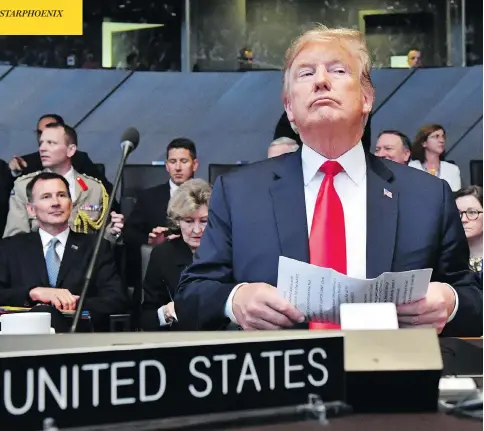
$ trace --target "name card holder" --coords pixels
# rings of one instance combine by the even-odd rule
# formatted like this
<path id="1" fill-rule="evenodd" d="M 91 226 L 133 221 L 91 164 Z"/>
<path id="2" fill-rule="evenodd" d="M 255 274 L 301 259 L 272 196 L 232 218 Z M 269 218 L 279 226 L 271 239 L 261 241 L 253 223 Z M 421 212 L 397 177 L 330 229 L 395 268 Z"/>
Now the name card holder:
<path id="1" fill-rule="evenodd" d="M 410 329 L 365 331 L 363 330 L 345 331 L 344 336 L 346 383 L 346 402 L 352 407 L 354 412 L 367 413 L 380 413 L 419 412 L 436 411 L 438 406 L 439 384 L 443 365 L 437 333 L 433 328 L 417 329 Z"/>

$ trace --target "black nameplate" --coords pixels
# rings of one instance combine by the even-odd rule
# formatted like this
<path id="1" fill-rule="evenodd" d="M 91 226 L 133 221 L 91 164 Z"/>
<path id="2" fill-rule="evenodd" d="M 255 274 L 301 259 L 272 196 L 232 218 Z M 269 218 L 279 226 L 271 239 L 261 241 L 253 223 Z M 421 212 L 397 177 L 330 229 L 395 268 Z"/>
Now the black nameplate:
<path id="1" fill-rule="evenodd" d="M 122 422 L 294 405 L 306 403 L 309 393 L 318 394 L 325 401 L 344 400 L 343 337 L 270 341 L 216 345 L 189 346 L 170 348 L 146 348 L 134 350 L 116 350 L 0 358 L 3 401 L 0 416 L 1 430 L 41 429 L 44 418 L 53 418 L 58 428 Z"/>

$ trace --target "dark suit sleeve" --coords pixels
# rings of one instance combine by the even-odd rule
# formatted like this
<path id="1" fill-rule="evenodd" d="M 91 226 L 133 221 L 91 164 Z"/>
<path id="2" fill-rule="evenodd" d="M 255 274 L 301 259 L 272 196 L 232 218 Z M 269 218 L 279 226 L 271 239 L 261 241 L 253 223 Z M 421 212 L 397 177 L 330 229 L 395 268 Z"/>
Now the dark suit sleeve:
<path id="1" fill-rule="evenodd" d="M 43 168 L 39 152 L 37 150 L 36 152 L 27 154 L 20 157 L 27 163 L 27 165 L 22 171 L 22 175 L 33 173 L 43 169 Z"/>
<path id="2" fill-rule="evenodd" d="M 22 307 L 28 305 L 30 301 L 29 293 L 31 289 L 38 286 L 19 286 L 12 285 L 12 277 L 11 272 L 13 269 L 8 257 L 9 255 L 18 256 L 18 250 L 14 250 L 10 247 L 10 243 L 9 239 L 5 239 L 0 242 L 0 305 L 7 306 L 13 306 Z"/>
<path id="3" fill-rule="evenodd" d="M 437 264 L 437 274 L 433 275 L 434 280 L 450 284 L 455 290 L 458 296 L 459 305 L 457 312 L 452 321 L 445 326 L 442 336 L 463 337 L 482 336 L 483 330 L 483 300 L 482 293 L 478 288 L 476 276 L 469 268 L 469 249 L 458 211 L 449 186 L 446 181 L 442 181 L 444 200 L 444 217 L 442 225 L 443 230 L 440 254 L 440 258 Z"/>
<path id="4" fill-rule="evenodd" d="M 232 230 L 230 213 L 224 190 L 223 177 L 218 177 L 213 190 L 210 203 L 208 223 L 203 235 L 200 246 L 196 251 L 193 262 L 182 274 L 178 290 L 175 299 L 175 310 L 178 318 L 180 329 L 191 330 L 217 330 L 225 326 L 229 321 L 224 314 L 226 302 L 232 290 L 235 286 L 233 274 L 232 239 Z"/>
<path id="5" fill-rule="evenodd" d="M 112 249 L 110 244 L 107 240 L 103 240 L 99 254 L 99 258 L 90 288 L 96 291 L 95 295 L 86 297 L 83 308 L 89 311 L 95 328 L 106 327 L 110 314 L 115 314 L 124 313 L 127 308 L 127 297 L 122 285 L 122 283 L 117 271 Z"/>
<path id="6" fill-rule="evenodd" d="M 144 331 L 154 331 L 162 329 L 169 328 L 169 325 L 160 327 L 157 310 L 163 305 L 165 305 L 171 301 L 168 291 L 169 287 L 167 281 L 167 277 L 165 276 L 164 269 L 169 262 L 164 257 L 164 246 L 167 244 L 161 244 L 153 249 L 150 258 L 143 286 L 144 296 L 141 314 L 141 326 Z M 171 286 L 172 292 L 177 286 Z"/>
<path id="7" fill-rule="evenodd" d="M 133 209 L 126 221 L 123 234 L 125 242 L 129 245 L 139 247 L 144 244 L 148 244 L 148 236 L 152 229 L 147 218 L 150 206 L 149 203 L 149 198 L 146 190 L 139 193 Z"/>
<path id="8" fill-rule="evenodd" d="M 9 200 L 11 191 L 13 187 L 13 178 L 6 162 L 0 159 L 0 236 L 3 237 L 3 233 L 5 228 L 9 207 Z"/>

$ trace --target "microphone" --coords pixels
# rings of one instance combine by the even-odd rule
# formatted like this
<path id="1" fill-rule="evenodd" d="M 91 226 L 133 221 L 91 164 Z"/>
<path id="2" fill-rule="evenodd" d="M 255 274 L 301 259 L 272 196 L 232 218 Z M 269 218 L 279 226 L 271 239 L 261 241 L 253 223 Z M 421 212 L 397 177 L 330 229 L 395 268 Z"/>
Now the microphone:
<path id="1" fill-rule="evenodd" d="M 121 143 L 120 145 L 124 152 L 127 148 L 128 153 L 134 151 L 137 147 L 139 143 L 140 137 L 139 133 L 137 129 L 133 127 L 129 127 L 123 134 L 121 138 Z"/>
<path id="2" fill-rule="evenodd" d="M 135 127 L 130 127 L 121 135 L 121 141 L 122 155 L 113 185 L 113 189 L 108 202 L 108 208 L 100 229 L 97 235 L 95 246 L 86 273 L 83 286 L 80 295 L 70 331 L 72 333 L 76 332 L 77 327 L 82 311 L 83 304 L 89 288 L 94 270 L 98 257 L 101 245 L 107 228 L 113 204 L 125 164 L 129 154 L 137 148 L 140 138 L 139 132 Z"/>

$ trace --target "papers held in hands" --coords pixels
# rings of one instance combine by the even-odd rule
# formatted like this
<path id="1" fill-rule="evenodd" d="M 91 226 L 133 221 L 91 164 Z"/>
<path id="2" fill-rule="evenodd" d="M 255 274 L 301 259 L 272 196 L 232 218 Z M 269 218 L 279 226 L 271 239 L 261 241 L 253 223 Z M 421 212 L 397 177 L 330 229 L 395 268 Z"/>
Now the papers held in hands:
<path id="1" fill-rule="evenodd" d="M 308 319 L 315 318 L 340 324 L 340 303 L 376 303 L 389 302 L 399 305 L 417 301 L 425 297 L 432 274 L 432 269 L 415 270 L 397 273 L 384 273 L 374 279 L 359 279 L 349 277 L 331 269 L 320 267 L 281 256 L 279 262 L 277 287 L 280 294 L 306 315 Z"/>

